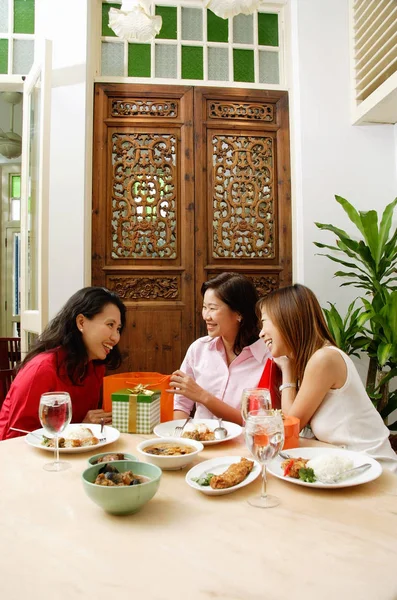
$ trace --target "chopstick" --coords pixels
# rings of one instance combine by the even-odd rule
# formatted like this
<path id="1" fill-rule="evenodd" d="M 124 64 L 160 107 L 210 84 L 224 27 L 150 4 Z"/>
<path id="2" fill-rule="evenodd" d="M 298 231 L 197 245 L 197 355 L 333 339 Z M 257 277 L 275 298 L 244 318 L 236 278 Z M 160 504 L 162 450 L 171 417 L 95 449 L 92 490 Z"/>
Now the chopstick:
<path id="1" fill-rule="evenodd" d="M 34 436 L 42 441 L 43 438 L 44 437 L 39 435 L 34 432 L 29 431 L 12 427 L 10 427 L 10 431 L 11 430 L 27 434 L 30 434 Z"/>

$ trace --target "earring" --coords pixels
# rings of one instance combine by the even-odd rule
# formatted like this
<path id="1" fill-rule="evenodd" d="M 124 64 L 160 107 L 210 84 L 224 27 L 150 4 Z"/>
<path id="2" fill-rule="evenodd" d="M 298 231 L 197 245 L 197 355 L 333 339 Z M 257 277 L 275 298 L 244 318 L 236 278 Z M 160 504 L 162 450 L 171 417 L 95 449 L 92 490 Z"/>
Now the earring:
<path id="1" fill-rule="evenodd" d="M 238 319 L 237 319 L 239 323 L 242 321 L 242 317 L 238 317 Z"/>

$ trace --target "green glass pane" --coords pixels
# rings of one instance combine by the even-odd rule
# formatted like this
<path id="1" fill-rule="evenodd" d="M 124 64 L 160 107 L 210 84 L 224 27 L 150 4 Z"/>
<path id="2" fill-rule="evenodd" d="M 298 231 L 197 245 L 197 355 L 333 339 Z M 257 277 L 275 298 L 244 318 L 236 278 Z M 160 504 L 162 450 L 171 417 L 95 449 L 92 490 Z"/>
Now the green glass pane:
<path id="1" fill-rule="evenodd" d="M 35 5 L 35 0 L 14 0 L 14 33 L 34 34 Z"/>
<path id="2" fill-rule="evenodd" d="M 116 35 L 112 29 L 108 26 L 109 20 L 109 12 L 110 8 L 114 8 L 118 9 L 122 8 L 120 4 L 102 4 L 102 36 L 111 36 L 115 37 Z"/>
<path id="3" fill-rule="evenodd" d="M 7 74 L 8 72 L 8 40 L 4 39 L 0 39 L 0 74 Z"/>
<path id="4" fill-rule="evenodd" d="M 12 175 L 11 178 L 11 197 L 14 198 L 20 198 L 20 189 L 21 179 L 20 175 Z"/>
<path id="5" fill-rule="evenodd" d="M 234 80 L 236 82 L 240 81 L 243 82 L 254 82 L 254 54 L 253 50 L 233 49 L 233 58 Z"/>
<path id="6" fill-rule="evenodd" d="M 258 13 L 258 43 L 261 45 L 274 46 L 278 46 L 278 14 Z"/>
<path id="7" fill-rule="evenodd" d="M 156 15 L 160 15 L 162 18 L 162 28 L 156 38 L 169 39 L 177 39 L 177 8 L 175 7 L 156 6 L 156 10 L 155 11 Z"/>
<path id="8" fill-rule="evenodd" d="M 150 44 L 128 44 L 128 76 L 137 77 L 150 77 L 151 65 L 151 48 Z"/>
<path id="9" fill-rule="evenodd" d="M 203 47 L 182 46 L 182 79 L 203 79 Z"/>
<path id="10" fill-rule="evenodd" d="M 215 15 L 211 10 L 207 10 L 207 40 L 217 42 L 228 42 L 228 19 L 223 19 Z"/>

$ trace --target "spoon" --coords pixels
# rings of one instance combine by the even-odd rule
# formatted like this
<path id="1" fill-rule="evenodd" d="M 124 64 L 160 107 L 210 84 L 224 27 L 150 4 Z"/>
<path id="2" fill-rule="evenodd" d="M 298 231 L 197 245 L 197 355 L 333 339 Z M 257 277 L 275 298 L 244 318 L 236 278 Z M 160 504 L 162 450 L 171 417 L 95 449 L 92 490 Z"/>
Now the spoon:
<path id="1" fill-rule="evenodd" d="M 226 438 L 228 434 L 227 430 L 223 427 L 222 426 L 222 418 L 218 418 L 218 428 L 217 426 L 214 430 L 215 439 L 220 440 L 222 440 Z"/>
<path id="2" fill-rule="evenodd" d="M 12 427 L 10 427 L 10 430 L 32 435 L 38 439 L 42 442 L 43 440 L 43 436 L 32 431 L 29 431 Z"/>

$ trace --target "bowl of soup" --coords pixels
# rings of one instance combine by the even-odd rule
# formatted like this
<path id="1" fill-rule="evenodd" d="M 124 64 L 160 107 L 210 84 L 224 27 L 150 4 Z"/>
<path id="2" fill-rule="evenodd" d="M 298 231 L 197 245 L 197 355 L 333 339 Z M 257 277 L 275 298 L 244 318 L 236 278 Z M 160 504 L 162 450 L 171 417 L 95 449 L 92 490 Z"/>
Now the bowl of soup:
<path id="1" fill-rule="evenodd" d="M 175 470 L 182 469 L 189 465 L 204 447 L 202 443 L 194 440 L 174 437 L 169 437 L 165 438 L 155 438 L 141 442 L 137 447 L 138 452 L 144 457 L 144 460 L 159 467 L 164 470 Z"/>
<path id="2" fill-rule="evenodd" d="M 83 487 L 88 497 L 96 504 L 108 513 L 118 515 L 132 514 L 140 510 L 147 502 L 151 500 L 158 490 L 162 473 L 161 469 L 155 465 L 138 461 L 120 460 L 107 463 L 99 463 L 88 467 L 82 474 Z"/>

